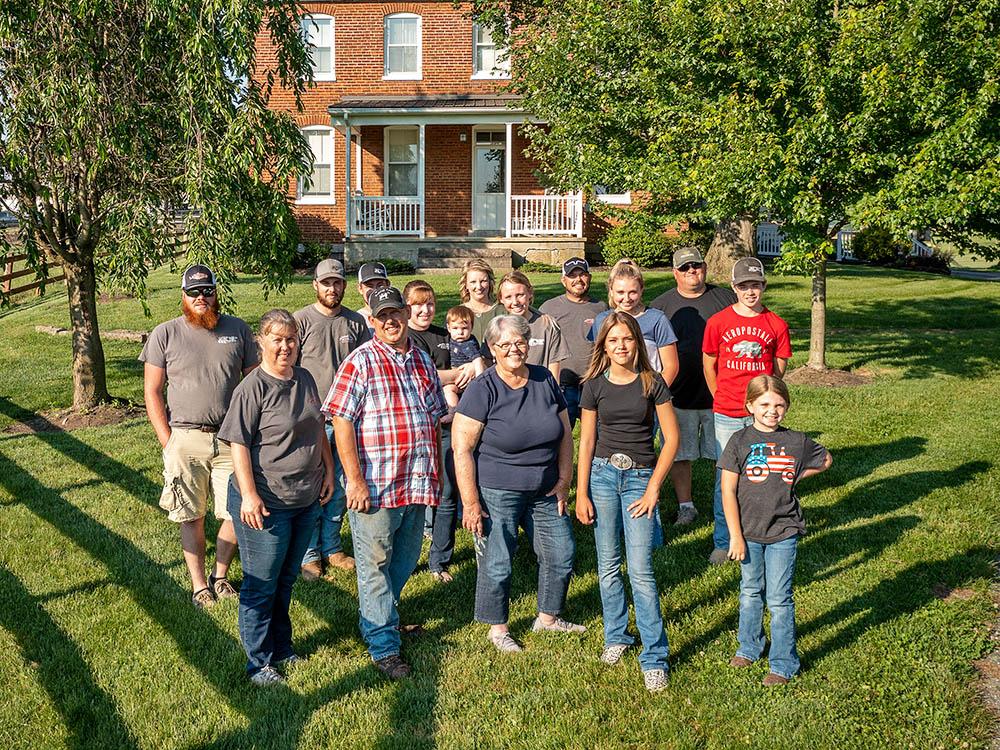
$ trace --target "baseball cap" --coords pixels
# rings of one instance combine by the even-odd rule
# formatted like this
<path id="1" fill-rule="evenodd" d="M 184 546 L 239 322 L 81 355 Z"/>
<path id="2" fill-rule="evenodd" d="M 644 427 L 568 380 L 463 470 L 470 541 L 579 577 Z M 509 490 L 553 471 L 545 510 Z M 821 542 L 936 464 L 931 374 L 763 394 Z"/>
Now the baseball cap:
<path id="1" fill-rule="evenodd" d="M 358 282 L 362 284 L 375 279 L 383 279 L 388 280 L 388 274 L 385 266 L 381 263 L 366 263 L 361 266 L 358 271 Z"/>
<path id="2" fill-rule="evenodd" d="M 745 257 L 738 260 L 734 265 L 732 271 L 732 284 L 736 285 L 748 281 L 758 281 L 765 285 L 766 283 L 762 261 L 755 257 Z"/>
<path id="3" fill-rule="evenodd" d="M 371 317 L 377 316 L 379 312 L 385 309 L 402 309 L 406 307 L 399 290 L 393 287 L 385 287 L 372 291 L 368 298 L 368 302 L 371 310 Z"/>
<path id="4" fill-rule="evenodd" d="M 200 264 L 194 264 L 184 271 L 181 286 L 182 290 L 187 290 L 200 287 L 212 286 L 216 286 L 216 279 L 214 273 L 207 266 Z"/>
<path id="5" fill-rule="evenodd" d="M 314 273 L 314 279 L 319 280 L 330 278 L 345 279 L 343 263 L 335 259 L 329 258 L 320 262 L 316 267 Z"/>
<path id="6" fill-rule="evenodd" d="M 562 271 L 563 276 L 569 276 L 572 271 L 576 270 L 580 270 L 584 273 L 590 273 L 589 264 L 585 259 L 577 257 L 573 257 L 563 262 Z"/>
<path id="7" fill-rule="evenodd" d="M 672 258 L 672 266 L 676 269 L 688 263 L 704 264 L 704 259 L 698 248 L 694 247 L 682 247 L 675 251 Z"/>

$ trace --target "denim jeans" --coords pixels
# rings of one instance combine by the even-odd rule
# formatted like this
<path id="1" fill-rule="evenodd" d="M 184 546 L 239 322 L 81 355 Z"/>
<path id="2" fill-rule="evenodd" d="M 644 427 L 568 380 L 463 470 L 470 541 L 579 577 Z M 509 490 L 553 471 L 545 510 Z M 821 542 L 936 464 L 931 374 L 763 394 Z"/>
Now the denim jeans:
<path id="1" fill-rule="evenodd" d="M 721 457 L 731 437 L 745 427 L 752 424 L 754 420 L 750 416 L 738 418 L 731 417 L 714 412 L 714 421 L 716 452 L 717 459 Z M 713 542 L 715 550 L 728 550 L 730 539 L 722 504 L 721 483 L 721 470 L 716 467 L 716 477 L 714 493 L 714 523 Z"/>
<path id="2" fill-rule="evenodd" d="M 508 621 L 513 559 L 517 548 L 518 525 L 523 525 L 532 541 L 539 565 L 537 599 L 539 612 L 559 616 L 565 603 L 575 552 L 575 546 L 569 514 L 559 515 L 555 497 L 524 491 L 494 489 L 482 487 L 480 491 L 481 501 L 489 517 L 483 519 L 484 536 L 474 538 L 478 570 L 475 601 L 475 620 L 489 624 L 502 624 Z"/>
<path id="3" fill-rule="evenodd" d="M 255 530 L 246 525 L 240 519 L 241 496 L 232 479 L 228 488 L 227 508 L 232 517 L 240 551 L 243 575 L 239 598 L 238 622 L 241 641 L 247 655 L 247 672 L 252 675 L 264 667 L 293 655 L 289 609 L 293 585 L 298 576 L 303 553 L 320 512 L 319 500 L 303 508 L 267 507 L 269 515 L 263 517 L 263 530 Z"/>
<path id="4" fill-rule="evenodd" d="M 669 651 L 652 564 L 656 519 L 645 516 L 633 519 L 627 508 L 644 494 L 653 470 L 635 468 L 623 471 L 612 466 L 607 459 L 594 458 L 591 470 L 590 493 L 595 513 L 594 529 L 599 583 L 603 612 L 605 645 L 623 644 L 630 645 L 635 641 L 627 631 L 629 615 L 622 572 L 622 539 L 624 535 L 625 559 L 635 607 L 636 623 L 643 647 L 639 659 L 642 670 L 668 669 Z"/>
<path id="5" fill-rule="evenodd" d="M 302 561 L 303 565 L 307 563 L 324 559 L 343 550 L 341 533 L 346 507 L 346 497 L 344 471 L 336 451 L 335 445 L 331 445 L 333 454 L 335 487 L 333 495 L 329 501 L 321 507 L 321 513 L 311 537 Z M 332 440 L 332 424 L 326 423 L 327 438 Z"/>
<path id="6" fill-rule="evenodd" d="M 459 500 L 455 478 L 453 453 L 451 447 L 451 427 L 445 427 L 441 433 L 441 445 L 445 471 L 441 479 L 442 494 L 439 506 L 435 509 L 431 544 L 428 559 L 428 566 L 431 572 L 440 572 L 446 570 L 451 564 L 455 543 Z"/>
<path id="7" fill-rule="evenodd" d="M 797 553 L 798 536 L 767 545 L 746 540 L 747 558 L 742 562 L 739 602 L 738 650 L 737 654 L 753 661 L 762 656 L 765 644 L 763 624 L 763 611 L 765 599 L 770 615 L 771 642 L 768 657 L 770 671 L 789 679 L 799 671 L 800 665 L 796 644 L 792 583 Z"/>
<path id="8" fill-rule="evenodd" d="M 561 390 L 567 403 L 567 408 L 571 432 L 580 416 L 580 405 L 581 389 L 578 387 L 561 387 Z"/>
<path id="9" fill-rule="evenodd" d="M 400 647 L 398 604 L 402 590 L 416 566 L 422 547 L 422 527 L 425 510 L 424 504 L 415 504 L 402 507 L 374 509 L 367 512 L 349 511 L 355 554 L 360 614 L 359 625 L 362 636 L 374 661 L 399 653 Z"/>

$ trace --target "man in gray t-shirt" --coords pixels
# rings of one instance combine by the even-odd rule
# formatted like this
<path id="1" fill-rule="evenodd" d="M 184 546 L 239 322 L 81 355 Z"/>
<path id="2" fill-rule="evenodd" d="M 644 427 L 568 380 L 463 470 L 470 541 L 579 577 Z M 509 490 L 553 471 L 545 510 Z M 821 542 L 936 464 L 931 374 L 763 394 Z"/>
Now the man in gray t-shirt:
<path id="1" fill-rule="evenodd" d="M 561 389 L 566 399 L 571 428 L 579 417 L 580 381 L 589 364 L 593 345 L 588 336 L 595 318 L 609 307 L 604 301 L 595 300 L 588 295 L 592 279 L 586 259 L 575 257 L 564 262 L 561 281 L 566 293 L 546 301 L 539 308 L 541 312 L 550 316 L 556 321 L 561 331 L 562 339 L 569 352 L 569 357 L 561 363 L 559 380 Z"/>
<path id="2" fill-rule="evenodd" d="M 346 283 L 343 265 L 335 259 L 325 259 L 316 266 L 312 284 L 316 294 L 316 302 L 295 312 L 300 342 L 298 365 L 306 369 L 314 378 L 321 401 L 325 401 L 340 363 L 352 351 L 371 338 L 367 322 L 361 315 L 342 306 Z M 302 562 L 302 577 L 313 581 L 323 575 L 323 562 L 328 566 L 352 571 L 355 566 L 354 559 L 343 552 L 341 533 L 346 507 L 343 470 L 334 446 L 333 450 L 335 485 L 332 499 L 324 505 Z M 327 422 L 327 435 L 332 441 L 332 426 Z"/>
<path id="3" fill-rule="evenodd" d="M 147 414 L 163 450 L 165 484 L 159 504 L 179 526 L 183 553 L 192 581 L 194 605 L 208 607 L 219 597 L 236 597 L 237 593 L 225 578 L 236 551 L 236 536 L 225 504 L 232 463 L 229 447 L 218 440 L 218 430 L 227 412 L 232 394 L 242 377 L 258 365 L 258 348 L 249 327 L 241 319 L 220 314 L 214 274 L 204 265 L 193 265 L 183 273 L 182 316 L 158 325 L 150 335 L 139 358 L 144 364 L 144 394 Z M 222 521 L 216 541 L 216 560 L 213 574 L 206 579 L 204 518 L 210 495 L 214 500 L 215 515 Z"/>

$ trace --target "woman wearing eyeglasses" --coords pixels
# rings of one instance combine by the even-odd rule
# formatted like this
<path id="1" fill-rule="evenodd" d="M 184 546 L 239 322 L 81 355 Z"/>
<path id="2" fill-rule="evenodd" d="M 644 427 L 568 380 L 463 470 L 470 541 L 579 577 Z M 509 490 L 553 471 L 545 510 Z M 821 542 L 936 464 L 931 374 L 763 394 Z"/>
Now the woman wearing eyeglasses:
<path id="1" fill-rule="evenodd" d="M 463 526 L 473 533 L 478 567 L 474 619 L 490 626 L 487 638 L 501 652 L 519 652 L 523 648 L 509 633 L 508 623 L 512 562 L 516 550 L 519 523 L 526 526 L 539 562 L 538 615 L 531 630 L 580 634 L 585 628 L 562 619 L 575 550 L 572 529 L 566 508 L 572 472 L 572 440 L 566 404 L 555 378 L 545 367 L 526 364 L 530 332 L 528 321 L 519 316 L 500 316 L 488 324 L 484 335 L 496 364 L 470 383 L 460 403 L 452 427 L 452 442 L 458 484 L 463 504 Z"/>

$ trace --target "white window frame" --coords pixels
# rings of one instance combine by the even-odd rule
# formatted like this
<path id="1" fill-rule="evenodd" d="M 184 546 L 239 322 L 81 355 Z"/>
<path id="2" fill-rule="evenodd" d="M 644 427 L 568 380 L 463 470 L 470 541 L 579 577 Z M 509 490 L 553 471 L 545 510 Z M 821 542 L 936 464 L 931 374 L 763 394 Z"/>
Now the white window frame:
<path id="1" fill-rule="evenodd" d="M 631 192 L 627 191 L 622 193 L 611 193 L 603 192 L 605 189 L 603 185 L 598 184 L 593 186 L 593 196 L 596 201 L 613 205 L 630 205 L 632 201 L 631 198 Z"/>
<path id="2" fill-rule="evenodd" d="M 330 72 L 319 72 L 313 70 L 313 80 L 318 82 L 321 81 L 336 81 L 336 58 L 335 54 L 336 46 L 336 31 L 335 20 L 333 16 L 327 14 L 317 13 L 308 13 L 303 16 L 300 23 L 303 37 L 308 46 L 312 46 L 306 36 L 306 27 L 305 25 L 307 21 L 317 22 L 329 22 L 330 30 L 330 56 L 331 68 Z"/>
<path id="3" fill-rule="evenodd" d="M 509 58 L 495 68 L 491 71 L 483 71 L 477 69 L 478 51 L 479 46 L 478 39 L 478 32 L 481 26 L 478 22 L 474 22 L 472 32 L 472 74 L 469 80 L 503 80 L 511 78 L 510 69 L 510 62 Z M 495 56 L 499 49 L 494 41 L 492 45 L 495 51 Z"/>
<path id="4" fill-rule="evenodd" d="M 386 197 L 419 197 L 419 175 L 421 155 L 420 151 L 419 126 L 386 126 L 383 132 L 383 145 L 384 179 L 383 192 Z M 393 196 L 390 187 L 390 166 L 394 163 L 390 161 L 390 134 L 394 132 L 410 132 L 414 134 L 417 147 L 417 160 L 413 164 L 417 172 L 415 194 L 404 196 Z"/>
<path id="5" fill-rule="evenodd" d="M 383 80 L 422 80 L 422 17 L 418 14 L 407 12 L 400 12 L 385 15 L 383 25 Z M 415 19 L 417 24 L 417 71 L 391 72 L 388 67 L 389 54 L 389 26 L 392 19 L 405 19 L 410 20 Z"/>
<path id="6" fill-rule="evenodd" d="M 300 129 L 304 136 L 310 133 L 322 132 L 330 137 L 329 161 L 330 171 L 330 194 L 304 194 L 304 177 L 300 176 L 297 181 L 296 205 L 327 205 L 336 204 L 337 186 L 335 176 L 336 144 L 335 139 L 335 129 L 328 126 L 305 126 Z M 316 162 L 324 165 L 327 162 Z"/>

